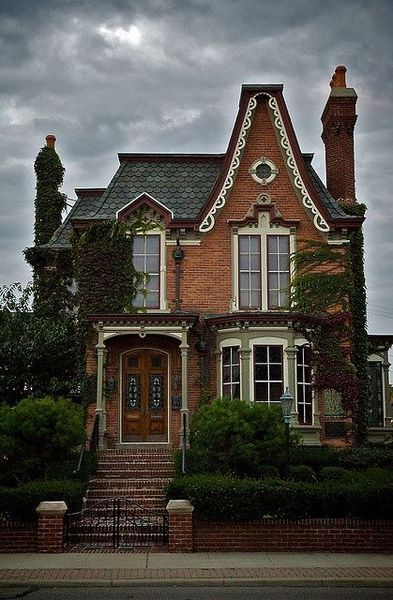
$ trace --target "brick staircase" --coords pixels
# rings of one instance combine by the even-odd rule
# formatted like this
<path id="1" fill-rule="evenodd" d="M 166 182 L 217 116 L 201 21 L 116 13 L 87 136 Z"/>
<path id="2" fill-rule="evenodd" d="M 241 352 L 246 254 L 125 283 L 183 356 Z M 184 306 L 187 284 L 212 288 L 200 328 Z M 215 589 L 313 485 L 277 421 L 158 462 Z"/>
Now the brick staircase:
<path id="1" fill-rule="evenodd" d="M 133 448 L 131 449 L 122 449 L 104 450 L 99 452 L 97 473 L 89 483 L 87 494 L 86 508 L 90 508 L 100 500 L 118 497 L 126 497 L 130 498 L 140 505 L 147 508 L 165 508 L 165 498 L 164 487 L 174 475 L 174 468 L 171 448 Z"/>

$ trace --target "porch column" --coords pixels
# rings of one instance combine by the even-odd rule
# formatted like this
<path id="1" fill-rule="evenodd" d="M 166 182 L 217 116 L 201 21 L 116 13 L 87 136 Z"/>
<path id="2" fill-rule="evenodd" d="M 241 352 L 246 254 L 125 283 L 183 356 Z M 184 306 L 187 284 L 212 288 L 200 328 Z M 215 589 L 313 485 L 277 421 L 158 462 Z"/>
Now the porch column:
<path id="1" fill-rule="evenodd" d="M 183 323 L 182 330 L 182 340 L 180 345 L 181 355 L 182 381 L 181 387 L 182 393 L 182 404 L 180 413 L 181 415 L 181 421 L 179 435 L 180 433 L 180 448 L 183 444 L 183 439 L 185 439 L 186 448 L 189 448 L 189 420 L 188 397 L 188 353 L 189 349 L 188 340 L 188 331 L 185 323 Z"/>
<path id="2" fill-rule="evenodd" d="M 104 338 L 103 323 L 99 321 L 98 330 L 98 342 L 96 346 L 97 352 L 97 386 L 96 413 L 99 417 L 99 447 L 100 449 L 104 448 L 104 438 L 106 431 L 106 419 L 105 400 L 103 392 L 104 361 L 105 349 Z"/>
<path id="3" fill-rule="evenodd" d="M 385 418 L 384 423 L 384 427 L 392 427 L 391 422 L 393 415 L 393 411 L 392 406 L 390 402 L 390 393 L 389 376 L 389 372 L 390 364 L 388 360 L 388 351 L 384 351 L 384 360 L 382 364 L 383 380 L 383 387 L 384 393 L 383 397 Z"/>
<path id="4" fill-rule="evenodd" d="M 297 397 L 296 374 L 296 367 L 297 347 L 293 344 L 293 340 L 291 340 L 293 345 L 287 347 L 285 350 L 287 356 L 288 372 L 288 387 L 290 392 L 295 400 L 292 406 L 291 417 L 291 423 L 295 426 L 299 424 L 298 418 L 297 403 Z"/>
<path id="5" fill-rule="evenodd" d="M 242 342 L 240 350 L 240 357 L 241 379 L 241 399 L 249 403 L 251 402 L 250 383 L 250 360 L 251 350 L 249 346 L 249 341 L 248 337 L 242 339 Z"/>

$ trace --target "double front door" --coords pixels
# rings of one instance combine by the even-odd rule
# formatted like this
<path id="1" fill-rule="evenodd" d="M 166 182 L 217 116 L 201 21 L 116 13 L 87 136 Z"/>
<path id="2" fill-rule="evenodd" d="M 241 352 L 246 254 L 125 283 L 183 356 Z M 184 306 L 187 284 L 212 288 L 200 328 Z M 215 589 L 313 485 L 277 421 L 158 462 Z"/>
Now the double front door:
<path id="1" fill-rule="evenodd" d="M 122 442 L 144 442 L 167 441 L 167 415 L 168 359 L 166 353 L 148 349 L 134 350 L 124 354 L 122 360 Z"/>

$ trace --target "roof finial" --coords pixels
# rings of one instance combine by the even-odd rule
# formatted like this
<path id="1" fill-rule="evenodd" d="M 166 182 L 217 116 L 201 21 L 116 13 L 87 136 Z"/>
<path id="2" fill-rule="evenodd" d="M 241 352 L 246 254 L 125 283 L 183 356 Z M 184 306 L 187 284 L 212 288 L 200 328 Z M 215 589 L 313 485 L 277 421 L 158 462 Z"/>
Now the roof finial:
<path id="1" fill-rule="evenodd" d="M 55 147 L 56 137 L 52 134 L 48 134 L 46 137 L 47 147 L 51 149 L 55 149 Z"/>
<path id="2" fill-rule="evenodd" d="M 331 88 L 335 87 L 346 88 L 346 83 L 345 74 L 347 70 L 345 66 L 341 65 L 337 66 L 331 80 L 330 85 Z"/>

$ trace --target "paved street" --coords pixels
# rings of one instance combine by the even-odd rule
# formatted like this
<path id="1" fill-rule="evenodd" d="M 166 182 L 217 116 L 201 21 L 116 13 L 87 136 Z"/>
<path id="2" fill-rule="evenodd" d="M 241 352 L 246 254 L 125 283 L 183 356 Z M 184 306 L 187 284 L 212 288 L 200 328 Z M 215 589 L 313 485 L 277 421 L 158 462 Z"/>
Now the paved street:
<path id="1" fill-rule="evenodd" d="M 393 588 L 378 589 L 368 588 L 321 588 L 299 587 L 294 588 L 260 587 L 202 587 L 171 587 L 144 588 L 140 587 L 94 588 L 51 588 L 47 589 L 17 588 L 0 589 L 0 600 L 11 600 L 24 597 L 28 600 L 88 600 L 265 600 L 376 600 L 391 599 L 393 595 Z"/>

